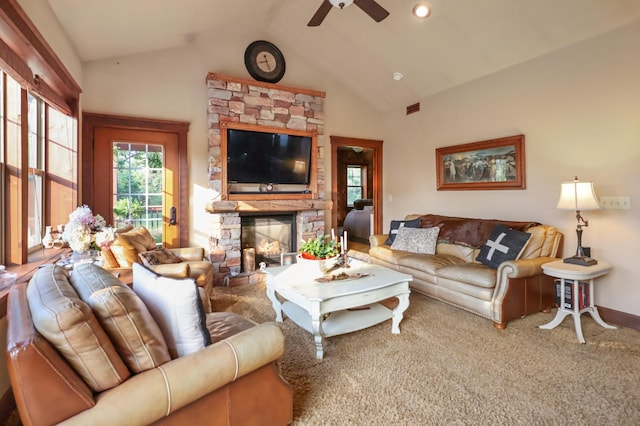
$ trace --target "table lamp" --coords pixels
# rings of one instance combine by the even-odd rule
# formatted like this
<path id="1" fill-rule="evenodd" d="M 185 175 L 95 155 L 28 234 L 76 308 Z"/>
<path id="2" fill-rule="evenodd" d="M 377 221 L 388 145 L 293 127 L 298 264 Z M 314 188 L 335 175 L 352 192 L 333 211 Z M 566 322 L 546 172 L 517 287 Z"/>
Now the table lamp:
<path id="1" fill-rule="evenodd" d="M 595 194 L 592 182 L 581 182 L 576 176 L 573 182 L 562 183 L 560 197 L 557 205 L 557 209 L 576 210 L 577 228 L 577 248 L 576 255 L 563 259 L 564 262 L 584 266 L 589 266 L 597 264 L 597 260 L 584 255 L 582 244 L 582 227 L 588 227 L 588 221 L 581 216 L 581 211 L 586 210 L 595 210 L 601 208 Z"/>

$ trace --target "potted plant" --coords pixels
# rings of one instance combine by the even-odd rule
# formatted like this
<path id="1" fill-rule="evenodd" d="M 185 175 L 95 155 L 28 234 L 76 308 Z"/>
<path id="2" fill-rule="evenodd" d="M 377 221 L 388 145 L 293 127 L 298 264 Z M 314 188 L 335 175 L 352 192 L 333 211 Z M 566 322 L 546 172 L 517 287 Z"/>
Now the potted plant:
<path id="1" fill-rule="evenodd" d="M 299 250 L 302 258 L 310 260 L 327 259 L 336 256 L 340 253 L 340 245 L 334 239 L 330 239 L 328 235 L 320 236 L 314 239 L 310 239 L 302 243 Z"/>
<path id="2" fill-rule="evenodd" d="M 319 276 L 323 275 L 336 264 L 340 251 L 340 244 L 326 235 L 324 236 L 319 236 L 314 239 L 310 239 L 304 242 L 300 245 L 297 263 L 306 269 L 311 274 L 315 276 Z"/>

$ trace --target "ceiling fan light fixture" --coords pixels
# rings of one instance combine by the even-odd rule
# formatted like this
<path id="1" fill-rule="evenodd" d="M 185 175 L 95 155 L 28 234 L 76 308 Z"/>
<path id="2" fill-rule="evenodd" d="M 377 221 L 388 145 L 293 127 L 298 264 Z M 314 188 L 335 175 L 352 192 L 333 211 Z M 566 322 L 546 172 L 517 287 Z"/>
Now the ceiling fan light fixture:
<path id="1" fill-rule="evenodd" d="M 353 0 L 329 0 L 330 3 L 335 7 L 342 9 L 349 6 L 353 3 Z"/>
<path id="2" fill-rule="evenodd" d="M 431 12 L 431 10 L 427 5 L 423 4 L 417 4 L 413 7 L 412 11 L 413 15 L 418 18 L 423 19 L 424 19 L 430 16 Z"/>

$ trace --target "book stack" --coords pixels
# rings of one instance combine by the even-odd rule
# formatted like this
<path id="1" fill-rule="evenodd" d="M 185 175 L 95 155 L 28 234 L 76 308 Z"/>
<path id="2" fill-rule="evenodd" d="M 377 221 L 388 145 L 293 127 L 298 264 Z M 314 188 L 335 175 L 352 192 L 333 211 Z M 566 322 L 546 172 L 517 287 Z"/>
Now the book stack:
<path id="1" fill-rule="evenodd" d="M 578 309 L 583 309 L 586 307 L 590 306 L 588 282 L 582 281 L 578 281 Z M 565 291 L 564 308 L 569 309 L 573 309 L 573 286 L 574 282 L 571 280 L 565 280 Z M 559 307 L 561 303 L 561 279 L 555 279 L 556 291 L 556 303 Z"/>

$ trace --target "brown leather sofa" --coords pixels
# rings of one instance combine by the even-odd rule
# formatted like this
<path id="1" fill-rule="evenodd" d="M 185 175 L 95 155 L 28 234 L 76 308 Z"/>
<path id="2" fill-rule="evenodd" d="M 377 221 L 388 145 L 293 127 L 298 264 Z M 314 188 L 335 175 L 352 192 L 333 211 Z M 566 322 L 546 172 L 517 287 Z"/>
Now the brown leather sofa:
<path id="1" fill-rule="evenodd" d="M 11 288 L 8 300 L 7 364 L 12 388 L 22 423 L 26 425 L 148 425 L 218 425 L 287 424 L 292 421 L 292 390 L 280 374 L 278 361 L 284 351 L 284 335 L 275 323 L 256 324 L 246 318 L 230 313 L 211 313 L 206 315 L 207 326 L 213 343 L 196 352 L 178 358 L 165 360 L 162 364 L 138 373 L 127 371 L 128 363 L 124 366 L 121 383 L 104 390 L 92 390 L 94 386 L 69 358 L 67 339 L 78 339 L 78 333 L 68 332 L 62 345 L 46 339 L 36 328 L 42 312 L 32 315 L 31 305 L 45 311 L 56 303 L 50 300 L 65 293 L 67 308 L 79 312 L 83 310 L 83 301 L 69 289 L 69 273 L 61 268 L 51 265 L 39 270 L 28 285 L 39 279 L 37 291 L 30 288 L 28 301 L 26 282 Z M 96 357 L 112 351 L 114 344 L 119 356 L 125 359 L 117 345 L 101 339 L 81 341 L 79 345 L 98 350 L 90 353 L 88 361 L 95 364 Z M 96 321 L 92 314 L 98 315 L 95 308 L 80 323 L 82 329 L 93 328 L 97 335 L 116 341 L 103 333 L 108 327 L 102 320 Z M 104 272 L 91 271 L 102 280 L 116 279 L 111 274 L 90 264 L 90 267 Z M 114 373 L 100 366 L 87 369 L 92 376 Z M 130 297 L 131 289 L 116 288 L 119 283 L 109 283 L 109 290 L 125 290 Z M 66 322 L 61 313 L 52 320 Z M 38 301 L 31 301 L 35 294 Z"/>
<path id="2" fill-rule="evenodd" d="M 555 304 L 555 289 L 553 278 L 543 274 L 542 264 L 555 260 L 562 236 L 554 227 L 533 222 L 524 222 L 454 217 L 427 214 L 423 215 L 408 215 L 405 220 L 420 220 L 420 228 L 440 227 L 435 254 L 421 254 L 393 249 L 385 243 L 389 235 L 374 235 L 370 237 L 369 261 L 414 276 L 410 286 L 415 291 L 476 314 L 493 321 L 495 328 L 504 329 L 509 321 L 550 308 Z M 498 223 L 514 229 L 530 233 L 530 238 L 519 259 L 503 261 L 495 270 L 476 261 L 481 248 L 486 242 L 494 227 Z"/>

